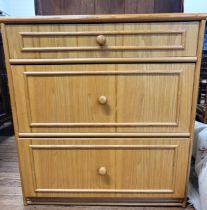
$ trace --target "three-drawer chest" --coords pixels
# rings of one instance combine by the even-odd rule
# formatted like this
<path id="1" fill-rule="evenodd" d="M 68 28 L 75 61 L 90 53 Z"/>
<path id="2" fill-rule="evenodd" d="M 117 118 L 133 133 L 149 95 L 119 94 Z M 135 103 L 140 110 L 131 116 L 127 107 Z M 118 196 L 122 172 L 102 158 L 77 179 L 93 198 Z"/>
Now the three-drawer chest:
<path id="1" fill-rule="evenodd" d="M 185 206 L 192 146 L 196 101 L 197 95 L 203 38 L 206 16 L 199 14 L 150 14 L 145 15 L 107 15 L 73 16 L 53 16 L 22 18 L 0 18 L 11 99 L 24 201 L 25 204 L 52 203 L 124 205 L 169 205 Z"/>

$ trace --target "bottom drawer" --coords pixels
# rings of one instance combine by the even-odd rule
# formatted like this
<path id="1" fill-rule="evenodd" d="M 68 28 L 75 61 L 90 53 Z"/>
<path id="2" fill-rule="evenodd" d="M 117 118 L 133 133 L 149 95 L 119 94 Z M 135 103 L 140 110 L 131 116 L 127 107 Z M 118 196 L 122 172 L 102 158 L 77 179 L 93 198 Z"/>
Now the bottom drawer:
<path id="1" fill-rule="evenodd" d="M 94 139 L 41 139 L 18 139 L 18 145 L 20 160 L 20 164 L 22 173 L 24 190 L 26 197 L 72 197 L 121 198 L 183 198 L 185 194 L 186 177 L 188 164 L 189 139 L 157 138 L 146 138 L 106 139 L 102 138 Z"/>

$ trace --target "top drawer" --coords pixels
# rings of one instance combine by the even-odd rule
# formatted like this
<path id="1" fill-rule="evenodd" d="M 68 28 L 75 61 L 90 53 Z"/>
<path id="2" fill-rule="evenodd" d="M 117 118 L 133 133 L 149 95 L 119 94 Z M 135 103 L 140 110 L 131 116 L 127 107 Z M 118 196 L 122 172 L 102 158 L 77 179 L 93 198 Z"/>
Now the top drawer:
<path id="1" fill-rule="evenodd" d="M 7 25 L 6 28 L 10 52 L 9 53 L 11 59 L 60 59 L 65 58 L 73 60 L 80 59 L 82 60 L 87 59 L 95 59 L 101 61 L 109 59 L 126 58 L 124 59 L 137 58 L 173 57 L 192 56 L 196 56 L 199 22 L 165 22 L 163 23 L 132 23 L 88 24 L 37 24 Z"/>

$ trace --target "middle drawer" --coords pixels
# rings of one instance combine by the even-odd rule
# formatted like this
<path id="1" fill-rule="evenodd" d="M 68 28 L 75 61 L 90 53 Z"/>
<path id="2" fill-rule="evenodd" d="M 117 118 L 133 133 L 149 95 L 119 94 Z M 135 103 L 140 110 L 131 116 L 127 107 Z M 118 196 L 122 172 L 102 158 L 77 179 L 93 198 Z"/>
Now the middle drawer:
<path id="1" fill-rule="evenodd" d="M 195 64 L 108 64 L 104 65 L 100 64 L 91 64 L 89 65 L 58 65 L 12 66 L 12 71 L 14 90 L 19 128 L 20 133 L 29 133 L 34 132 L 38 133 L 83 132 L 189 132 L 189 128 Z"/>

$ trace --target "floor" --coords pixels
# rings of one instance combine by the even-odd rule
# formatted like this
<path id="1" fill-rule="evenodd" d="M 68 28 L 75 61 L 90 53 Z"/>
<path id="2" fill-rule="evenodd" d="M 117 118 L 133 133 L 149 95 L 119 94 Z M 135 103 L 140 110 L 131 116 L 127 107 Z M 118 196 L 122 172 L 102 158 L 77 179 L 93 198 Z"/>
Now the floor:
<path id="1" fill-rule="evenodd" d="M 15 144 L 15 139 L 13 136 L 11 137 L 2 136 L 3 133 L 6 133 L 5 131 L 3 132 L 0 129 L 0 209 L 3 210 L 82 210 L 80 209 L 87 210 L 110 210 L 108 209 L 117 210 L 183 210 L 183 208 L 173 207 L 166 208 L 164 207 L 118 207 L 88 206 L 67 206 L 49 205 L 51 206 L 45 205 L 39 205 L 23 206 L 22 200 L 21 187 L 20 176 L 19 178 L 18 162 Z M 187 207 L 186 210 L 194 210 L 190 207 Z"/>

